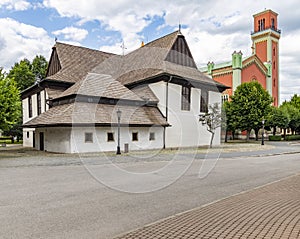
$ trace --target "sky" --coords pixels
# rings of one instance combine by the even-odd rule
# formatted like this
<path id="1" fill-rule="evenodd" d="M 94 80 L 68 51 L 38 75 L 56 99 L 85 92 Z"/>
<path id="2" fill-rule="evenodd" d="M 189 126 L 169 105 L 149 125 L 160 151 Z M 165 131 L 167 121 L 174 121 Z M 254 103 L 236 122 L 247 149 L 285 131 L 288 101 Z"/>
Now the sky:
<path id="1" fill-rule="evenodd" d="M 266 9 L 270 9 L 278 13 L 278 27 L 281 31 L 281 38 L 279 43 L 280 101 L 289 100 L 293 94 L 300 94 L 300 0 L 276 1 L 262 0 L 156 0 L 119 0 L 113 1 L 103 0 L 0 0 L 0 66 L 7 71 L 17 62 L 25 58 L 31 60 L 37 55 L 42 55 L 49 59 L 55 40 L 67 43 L 119 54 L 123 53 L 122 45 L 125 45 L 125 54 L 141 46 L 142 40 L 146 43 L 179 29 L 179 23 L 191 50 L 193 56 L 199 68 L 205 66 L 210 61 L 214 61 L 216 64 L 231 60 L 231 53 L 242 50 L 243 56 L 251 56 L 251 32 L 253 28 L 253 15 Z"/>

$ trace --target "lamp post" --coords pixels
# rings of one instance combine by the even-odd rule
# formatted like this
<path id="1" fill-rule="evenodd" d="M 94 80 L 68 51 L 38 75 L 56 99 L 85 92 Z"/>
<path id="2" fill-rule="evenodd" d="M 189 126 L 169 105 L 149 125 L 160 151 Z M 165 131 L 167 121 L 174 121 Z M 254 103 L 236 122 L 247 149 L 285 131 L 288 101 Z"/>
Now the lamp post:
<path id="1" fill-rule="evenodd" d="M 262 123 L 262 140 L 261 145 L 264 145 L 264 125 L 265 121 L 263 118 Z"/>
<path id="2" fill-rule="evenodd" d="M 118 109 L 116 113 L 117 113 L 118 123 L 118 141 L 117 150 L 116 154 L 121 154 L 120 147 L 120 124 L 121 114 L 122 114 L 121 110 Z"/>

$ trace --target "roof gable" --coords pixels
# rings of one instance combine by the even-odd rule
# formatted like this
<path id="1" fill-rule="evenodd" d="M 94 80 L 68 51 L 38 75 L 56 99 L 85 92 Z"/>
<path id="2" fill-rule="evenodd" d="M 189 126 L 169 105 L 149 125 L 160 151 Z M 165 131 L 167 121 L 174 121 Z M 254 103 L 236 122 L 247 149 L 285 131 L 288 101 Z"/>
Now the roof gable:
<path id="1" fill-rule="evenodd" d="M 59 70 L 61 70 L 62 67 L 61 66 L 58 55 L 56 49 L 56 47 L 51 48 L 53 49 L 51 55 L 48 68 L 47 70 L 46 77 L 56 74 Z"/>
<path id="2" fill-rule="evenodd" d="M 179 34 L 178 35 L 176 40 L 173 44 L 165 60 L 176 64 L 185 66 L 190 67 L 197 68 L 197 67 L 192 55 L 187 43 L 183 35 Z"/>

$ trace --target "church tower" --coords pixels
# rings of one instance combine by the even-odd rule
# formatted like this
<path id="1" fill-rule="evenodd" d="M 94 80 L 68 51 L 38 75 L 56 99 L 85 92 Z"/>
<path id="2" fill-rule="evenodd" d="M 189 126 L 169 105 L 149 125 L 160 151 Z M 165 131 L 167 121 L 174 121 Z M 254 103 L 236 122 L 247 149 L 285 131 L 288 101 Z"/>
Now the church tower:
<path id="1" fill-rule="evenodd" d="M 274 105 L 278 107 L 279 99 L 279 42 L 281 31 L 277 28 L 278 24 L 277 19 L 278 14 L 270 10 L 266 10 L 257 14 L 253 15 L 254 19 L 254 30 L 251 34 L 251 37 L 253 45 L 253 53 L 265 64 L 269 71 L 266 84 L 266 88 L 274 100 Z"/>

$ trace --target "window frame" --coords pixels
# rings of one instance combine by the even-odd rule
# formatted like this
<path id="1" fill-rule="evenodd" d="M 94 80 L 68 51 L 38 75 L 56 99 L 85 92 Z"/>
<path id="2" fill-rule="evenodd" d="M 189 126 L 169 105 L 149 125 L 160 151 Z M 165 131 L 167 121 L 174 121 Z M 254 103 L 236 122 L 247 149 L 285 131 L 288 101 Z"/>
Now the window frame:
<path id="1" fill-rule="evenodd" d="M 37 94 L 37 115 L 40 115 L 42 113 L 41 110 L 42 112 L 41 107 L 41 95 L 39 91 Z"/>
<path id="2" fill-rule="evenodd" d="M 107 132 L 107 142 L 115 142 L 114 132 Z"/>
<path id="3" fill-rule="evenodd" d="M 28 114 L 29 118 L 33 117 L 32 104 L 32 96 L 29 96 L 28 99 Z"/>
<path id="4" fill-rule="evenodd" d="M 93 133 L 91 132 L 85 132 L 85 141 L 83 142 L 88 143 L 93 143 Z"/>
<path id="5" fill-rule="evenodd" d="M 155 132 L 150 132 L 149 135 L 149 141 L 155 141 Z"/>
<path id="6" fill-rule="evenodd" d="M 191 105 L 191 87 L 189 86 L 182 85 L 181 96 L 181 110 L 184 111 L 190 111 Z"/>
<path id="7" fill-rule="evenodd" d="M 132 132 L 132 141 L 140 141 L 138 140 L 139 136 L 138 138 L 138 132 Z"/>
<path id="8" fill-rule="evenodd" d="M 200 104 L 200 112 L 203 113 L 208 113 L 208 107 L 209 95 L 209 91 L 205 89 L 201 89 Z"/>

